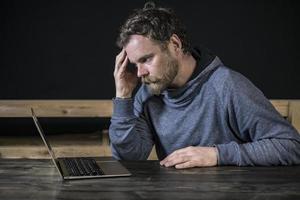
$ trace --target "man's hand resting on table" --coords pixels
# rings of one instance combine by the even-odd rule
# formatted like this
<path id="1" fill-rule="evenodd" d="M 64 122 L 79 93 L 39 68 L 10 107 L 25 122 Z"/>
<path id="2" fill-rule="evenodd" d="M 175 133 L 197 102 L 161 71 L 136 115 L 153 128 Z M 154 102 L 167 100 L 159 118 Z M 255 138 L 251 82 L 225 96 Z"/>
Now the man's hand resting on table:
<path id="1" fill-rule="evenodd" d="M 183 148 L 175 151 L 169 155 L 164 159 L 160 162 L 161 165 L 166 167 L 170 167 L 175 166 L 175 168 L 179 169 L 196 167 L 215 166 L 217 165 L 218 153 L 218 152 L 217 148 L 213 147 L 200 147 L 188 146 L 190 147 Z"/>

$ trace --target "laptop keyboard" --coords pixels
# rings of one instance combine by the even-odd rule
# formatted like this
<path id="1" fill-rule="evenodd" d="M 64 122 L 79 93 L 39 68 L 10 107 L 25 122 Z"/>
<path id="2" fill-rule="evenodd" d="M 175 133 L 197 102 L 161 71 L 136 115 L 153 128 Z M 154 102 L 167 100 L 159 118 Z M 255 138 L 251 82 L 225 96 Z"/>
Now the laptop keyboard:
<path id="1" fill-rule="evenodd" d="M 71 176 L 94 176 L 101 175 L 105 174 L 103 172 L 97 164 L 95 160 L 96 159 L 88 158 L 62 158 L 67 170 Z"/>

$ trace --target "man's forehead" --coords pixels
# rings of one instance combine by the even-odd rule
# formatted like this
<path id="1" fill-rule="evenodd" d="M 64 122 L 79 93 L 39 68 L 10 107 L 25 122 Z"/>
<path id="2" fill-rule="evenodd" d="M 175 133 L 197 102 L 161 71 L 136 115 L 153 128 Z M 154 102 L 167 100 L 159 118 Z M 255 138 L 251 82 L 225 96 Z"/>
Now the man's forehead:
<path id="1" fill-rule="evenodd" d="M 130 61 L 131 62 L 135 62 L 140 58 L 146 55 L 154 52 L 158 50 L 159 50 L 159 45 L 148 38 L 144 36 L 138 35 L 132 35 L 129 40 L 129 41 L 125 47 L 125 50 L 127 54 Z"/>
<path id="2" fill-rule="evenodd" d="M 146 43 L 150 44 L 154 42 L 149 38 L 145 36 L 141 35 L 131 35 L 128 41 L 128 43 L 136 44 L 139 43 Z"/>

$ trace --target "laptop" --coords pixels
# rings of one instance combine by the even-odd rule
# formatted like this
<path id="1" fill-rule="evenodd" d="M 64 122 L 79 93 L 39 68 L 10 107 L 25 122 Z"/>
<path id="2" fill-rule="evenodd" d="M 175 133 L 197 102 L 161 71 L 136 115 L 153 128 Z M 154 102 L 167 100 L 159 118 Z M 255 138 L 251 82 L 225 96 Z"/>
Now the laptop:
<path id="1" fill-rule="evenodd" d="M 110 157 L 56 157 L 51 147 L 37 118 L 33 109 L 31 107 L 32 116 L 33 120 L 38 131 L 49 153 L 53 163 L 55 167 L 59 173 L 60 177 L 64 180 L 82 179 L 99 178 L 112 177 L 116 177 L 131 176 L 131 173 L 118 161 Z"/>

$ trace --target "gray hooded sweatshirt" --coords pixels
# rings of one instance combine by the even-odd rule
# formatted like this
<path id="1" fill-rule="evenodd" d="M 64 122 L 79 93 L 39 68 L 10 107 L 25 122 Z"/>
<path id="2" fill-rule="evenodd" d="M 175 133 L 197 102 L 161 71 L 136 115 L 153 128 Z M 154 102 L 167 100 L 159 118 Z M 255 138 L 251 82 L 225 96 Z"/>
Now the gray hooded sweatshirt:
<path id="1" fill-rule="evenodd" d="M 121 99 L 117 98 L 113 100 L 114 108 L 109 131 L 113 156 L 117 159 L 128 160 L 147 160 L 154 144 L 159 160 L 163 159 L 175 150 L 191 146 L 215 146 L 218 151 L 218 165 L 236 165 L 240 166 L 257 165 L 269 166 L 274 165 L 285 165 L 300 164 L 300 136 L 293 126 L 278 113 L 263 93 L 250 82 L 247 78 L 223 65 L 219 58 L 204 49 L 199 50 L 195 49 L 192 55 L 197 59 L 197 66 L 193 75 L 185 85 L 178 89 L 167 89 L 157 96 L 150 93 L 145 85 L 141 85 L 134 99 Z"/>

